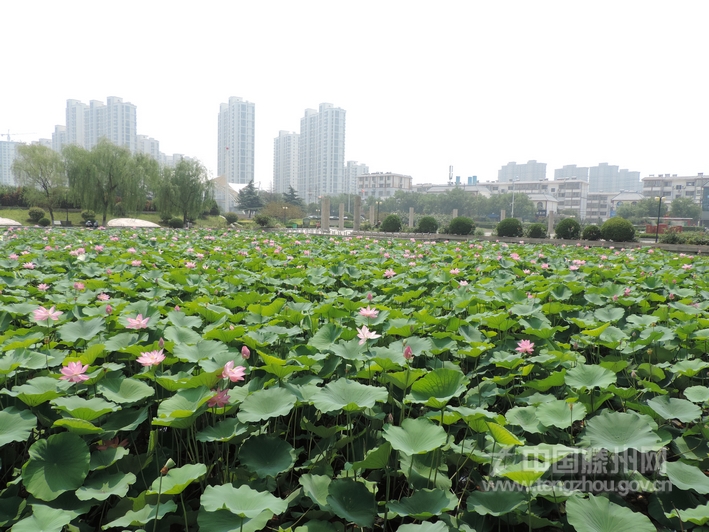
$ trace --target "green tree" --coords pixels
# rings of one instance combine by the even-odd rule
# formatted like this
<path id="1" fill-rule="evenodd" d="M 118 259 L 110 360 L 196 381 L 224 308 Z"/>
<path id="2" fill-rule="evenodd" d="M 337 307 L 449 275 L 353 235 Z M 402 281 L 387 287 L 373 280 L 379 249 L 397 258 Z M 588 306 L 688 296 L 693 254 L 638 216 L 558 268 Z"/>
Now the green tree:
<path id="1" fill-rule="evenodd" d="M 205 169 L 198 161 L 182 159 L 174 168 L 164 168 L 163 177 L 156 191 L 155 201 L 160 214 L 167 216 L 177 212 L 182 218 L 184 226 L 188 221 L 196 218 L 202 213 L 212 197 L 212 188 Z"/>
<path id="2" fill-rule="evenodd" d="M 695 203 L 691 198 L 685 197 L 676 197 L 671 203 L 669 211 L 670 217 L 683 218 L 690 218 L 695 221 L 699 220 L 701 213 L 701 206 Z"/>
<path id="3" fill-rule="evenodd" d="M 258 210 L 263 207 L 264 204 L 257 190 L 256 190 L 252 179 L 248 185 L 239 191 L 237 201 L 239 208 L 243 209 L 248 214 L 249 218 Z"/>
<path id="4" fill-rule="evenodd" d="M 298 196 L 297 192 L 293 187 L 289 185 L 287 192 L 283 193 L 283 201 L 288 204 L 296 207 L 303 208 L 303 200 Z"/>
<path id="5" fill-rule="evenodd" d="M 67 180 L 64 162 L 60 154 L 45 146 L 39 145 L 22 145 L 17 148 L 17 156 L 12 165 L 12 170 L 19 184 L 25 187 L 24 193 L 26 200 L 32 204 L 42 206 L 49 211 L 51 222 L 54 223 L 54 210 L 61 202 L 66 192 Z"/>
<path id="6" fill-rule="evenodd" d="M 67 146 L 64 150 L 69 184 L 75 195 L 81 202 L 82 208 L 94 210 L 102 215 L 102 225 L 106 224 L 108 214 L 114 212 L 118 197 L 121 202 L 121 210 L 128 212 L 135 212 L 143 207 L 145 203 L 144 169 L 141 162 L 146 160 L 133 157 L 128 149 L 114 145 L 106 140 L 102 140 L 89 151 L 74 145 Z"/>

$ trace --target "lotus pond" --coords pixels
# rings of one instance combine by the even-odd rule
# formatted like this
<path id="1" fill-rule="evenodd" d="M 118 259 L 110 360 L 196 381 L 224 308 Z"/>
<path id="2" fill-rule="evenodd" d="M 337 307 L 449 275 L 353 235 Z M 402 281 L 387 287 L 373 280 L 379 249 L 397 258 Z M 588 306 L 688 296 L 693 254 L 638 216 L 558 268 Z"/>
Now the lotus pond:
<path id="1" fill-rule="evenodd" d="M 311 532 L 367 529 L 412 532 L 531 530 L 622 531 L 709 530 L 709 448 L 707 441 L 709 308 L 708 263 L 705 257 L 658 250 L 466 242 L 436 242 L 212 231 L 22 229 L 4 232 L 0 246 L 0 526 L 19 532 L 114 530 L 294 531 Z"/>

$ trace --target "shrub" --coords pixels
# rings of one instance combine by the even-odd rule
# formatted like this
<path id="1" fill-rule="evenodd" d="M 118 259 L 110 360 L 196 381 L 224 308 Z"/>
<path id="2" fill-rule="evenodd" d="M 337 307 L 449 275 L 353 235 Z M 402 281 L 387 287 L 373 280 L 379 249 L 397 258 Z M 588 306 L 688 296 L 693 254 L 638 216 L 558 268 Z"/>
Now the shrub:
<path id="1" fill-rule="evenodd" d="M 183 228 L 184 226 L 184 222 L 182 218 L 178 217 L 173 217 L 169 219 L 168 224 L 171 228 L 177 228 L 175 229 Z"/>
<path id="2" fill-rule="evenodd" d="M 434 217 L 430 216 L 425 216 L 419 220 L 418 225 L 416 231 L 422 233 L 436 233 L 438 229 L 438 222 Z"/>
<path id="3" fill-rule="evenodd" d="M 126 210 L 123 205 L 122 202 L 119 202 L 114 205 L 113 214 L 116 216 L 121 217 L 125 217 L 126 215 Z"/>
<path id="4" fill-rule="evenodd" d="M 524 232 L 522 224 L 519 219 L 513 218 L 506 218 L 498 223 L 496 228 L 497 236 L 508 237 L 519 237 L 523 236 Z"/>
<path id="5" fill-rule="evenodd" d="M 46 217 L 42 217 L 37 222 L 39 226 L 45 227 L 49 226 L 51 223 L 50 219 Z"/>
<path id="6" fill-rule="evenodd" d="M 601 229 L 596 225 L 587 225 L 583 230 L 582 234 L 582 238 L 585 240 L 595 241 L 600 239 L 602 235 L 601 234 Z"/>
<path id="7" fill-rule="evenodd" d="M 581 228 L 579 223 L 575 219 L 571 218 L 566 218 L 558 223 L 555 230 L 555 234 L 556 238 L 565 239 L 576 239 L 580 238 L 581 232 Z"/>
<path id="8" fill-rule="evenodd" d="M 682 244 L 686 243 L 686 238 L 685 236 L 675 232 L 668 232 L 660 235 L 659 240 L 661 243 L 672 244 Z M 652 235 L 653 238 L 656 235 Z"/>
<path id="9" fill-rule="evenodd" d="M 227 223 L 231 225 L 232 224 L 237 222 L 238 220 L 238 216 L 236 213 L 232 212 L 228 212 L 224 214 Z"/>
<path id="10" fill-rule="evenodd" d="M 539 223 L 535 223 L 530 225 L 527 231 L 527 236 L 530 238 L 546 238 L 546 228 L 543 224 Z"/>
<path id="11" fill-rule="evenodd" d="M 28 214 L 29 219 L 36 223 L 38 223 L 40 219 L 44 217 L 45 213 L 46 212 L 42 209 L 38 207 L 33 207 L 29 209 Z"/>
<path id="12" fill-rule="evenodd" d="M 459 235 L 468 235 L 474 233 L 475 229 L 475 225 L 472 219 L 463 216 L 459 216 L 451 220 L 448 226 L 447 232 L 450 234 Z"/>
<path id="13" fill-rule="evenodd" d="M 634 240 L 635 230 L 633 226 L 629 221 L 619 217 L 614 217 L 606 221 L 601 228 L 601 235 L 606 240 L 616 242 L 629 242 Z"/>
<path id="14" fill-rule="evenodd" d="M 398 215 L 394 214 L 389 214 L 382 222 L 381 227 L 381 231 L 388 232 L 400 232 L 402 225 L 401 220 Z"/>
<path id="15" fill-rule="evenodd" d="M 260 214 L 255 216 L 254 215 L 253 221 L 254 219 L 254 224 L 255 223 L 261 227 L 273 227 L 274 223 L 273 219 L 266 215 Z"/>
<path id="16" fill-rule="evenodd" d="M 172 217 L 171 213 L 167 212 L 162 212 L 159 214 L 160 220 L 163 224 L 169 225 L 169 222 Z"/>
<path id="17" fill-rule="evenodd" d="M 96 217 L 96 213 L 92 210 L 86 210 L 81 213 L 82 220 L 87 221 L 95 221 Z"/>

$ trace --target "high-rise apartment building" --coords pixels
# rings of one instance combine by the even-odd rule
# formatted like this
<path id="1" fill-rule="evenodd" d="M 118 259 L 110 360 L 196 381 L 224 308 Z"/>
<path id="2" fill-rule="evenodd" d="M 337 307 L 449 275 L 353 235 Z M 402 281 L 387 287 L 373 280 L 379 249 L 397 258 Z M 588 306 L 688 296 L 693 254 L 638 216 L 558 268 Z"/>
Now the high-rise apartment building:
<path id="1" fill-rule="evenodd" d="M 238 97 L 230 97 L 228 103 L 221 103 L 218 119 L 218 176 L 225 175 L 228 183 L 234 183 L 247 184 L 254 179 L 255 116 L 255 104 Z"/>
<path id="2" fill-rule="evenodd" d="M 85 133 L 86 123 L 88 116 L 89 106 L 77 100 L 67 99 L 66 116 L 66 139 L 65 143 L 77 145 L 83 147 L 85 146 Z"/>
<path id="3" fill-rule="evenodd" d="M 52 149 L 57 152 L 61 152 L 63 148 L 67 143 L 67 134 L 66 127 L 61 125 L 56 125 L 54 133 L 52 135 Z"/>
<path id="4" fill-rule="evenodd" d="M 578 167 L 575 165 L 566 165 L 559 169 L 554 169 L 554 179 L 558 180 L 566 178 L 574 178 L 588 182 L 589 178 L 589 167 Z"/>
<path id="5" fill-rule="evenodd" d="M 154 159 L 159 162 L 161 162 L 161 156 L 159 144 L 159 141 L 151 137 L 144 135 L 136 135 L 136 152 L 146 154 Z"/>
<path id="6" fill-rule="evenodd" d="M 346 111 L 327 103 L 321 103 L 318 111 L 306 108 L 305 115 L 301 120 L 299 143 L 298 169 L 298 193 L 308 203 L 317 201 L 318 197 L 325 195 L 333 195 L 348 192 L 348 185 L 345 179 L 344 152 L 345 144 L 345 119 Z"/>
<path id="7" fill-rule="evenodd" d="M 118 146 L 126 147 L 134 154 L 137 149 L 137 110 L 136 106 L 115 96 L 109 96 L 106 103 L 92 99 L 88 105 L 76 100 L 67 100 L 66 116 L 65 137 L 63 144 L 74 144 L 87 149 L 93 148 L 103 138 Z"/>
<path id="8" fill-rule="evenodd" d="M 273 192 L 280 193 L 286 193 L 292 186 L 296 191 L 298 188 L 298 168 L 299 134 L 281 130 L 278 137 L 274 138 L 273 188 Z"/>
<path id="9" fill-rule="evenodd" d="M 531 160 L 524 164 L 518 164 L 515 162 L 511 162 L 501 168 L 498 172 L 498 182 L 508 182 L 516 180 L 523 181 L 536 181 L 546 179 L 546 163 L 539 163 L 535 160 Z"/>
<path id="10" fill-rule="evenodd" d="M 350 194 L 361 194 L 361 189 L 358 189 L 358 177 L 362 175 L 369 174 L 369 167 L 365 164 L 361 164 L 356 161 L 347 161 L 345 172 L 345 178 L 347 183 L 346 192 Z"/>
<path id="11" fill-rule="evenodd" d="M 0 185 L 9 185 L 14 186 L 16 182 L 12 170 L 12 166 L 17 154 L 16 150 L 20 143 L 11 141 L 0 141 Z"/>

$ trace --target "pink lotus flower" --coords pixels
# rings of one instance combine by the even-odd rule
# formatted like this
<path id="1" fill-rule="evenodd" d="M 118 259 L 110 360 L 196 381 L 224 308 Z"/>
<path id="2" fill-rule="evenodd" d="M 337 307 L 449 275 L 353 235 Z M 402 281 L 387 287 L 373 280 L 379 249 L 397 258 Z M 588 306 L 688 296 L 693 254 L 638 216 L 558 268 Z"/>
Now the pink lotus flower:
<path id="1" fill-rule="evenodd" d="M 33 315 L 35 321 L 48 321 L 50 320 L 57 321 L 62 312 L 56 311 L 54 305 L 49 310 L 44 307 L 40 306 L 40 307 L 34 310 Z"/>
<path id="2" fill-rule="evenodd" d="M 142 314 L 138 314 L 135 318 L 126 318 L 127 324 L 126 328 L 131 329 L 142 329 L 147 328 L 148 323 L 150 318 L 148 317 L 143 318 Z"/>
<path id="3" fill-rule="evenodd" d="M 569 267 L 569 271 L 570 270 L 574 271 L 579 269 L 579 267 L 575 265 L 573 265 Z"/>
<path id="4" fill-rule="evenodd" d="M 406 346 L 404 350 L 403 355 L 406 360 L 410 360 L 414 357 L 412 349 L 410 346 Z"/>
<path id="5" fill-rule="evenodd" d="M 229 389 L 224 389 L 222 390 L 213 390 L 215 394 L 208 402 L 207 404 L 209 408 L 215 408 L 213 407 L 221 408 L 225 406 L 229 403 Z"/>
<path id="6" fill-rule="evenodd" d="M 541 264 L 541 268 L 544 269 L 548 269 L 549 267 L 550 266 L 546 263 L 542 263 L 544 264 Z"/>
<path id="7" fill-rule="evenodd" d="M 250 351 L 248 347 L 246 346 L 242 346 L 241 352 L 242 356 L 243 359 L 248 360 L 250 357 Z"/>
<path id="8" fill-rule="evenodd" d="M 75 282 L 73 285 L 74 289 L 79 290 L 84 290 L 85 286 L 84 283 L 80 282 Z"/>
<path id="9" fill-rule="evenodd" d="M 245 373 L 245 367 L 241 366 L 234 367 L 234 361 L 228 361 L 224 366 L 222 374 L 222 378 L 228 378 L 230 381 L 235 382 L 243 381 Z"/>
<path id="10" fill-rule="evenodd" d="M 9 255 L 9 258 L 12 260 L 16 260 L 20 257 L 17 254 L 13 253 Z"/>
<path id="11" fill-rule="evenodd" d="M 533 354 L 534 347 L 534 343 L 530 341 L 525 339 L 518 342 L 518 347 L 514 350 L 522 354 Z"/>
<path id="12" fill-rule="evenodd" d="M 106 314 L 112 314 L 113 310 L 112 306 L 111 305 L 107 305 L 105 310 L 106 312 Z"/>
<path id="13" fill-rule="evenodd" d="M 38 290 L 41 291 L 46 291 L 49 289 L 49 285 L 44 283 L 40 283 L 37 287 Z"/>
<path id="14" fill-rule="evenodd" d="M 104 246 L 102 245 L 97 245 L 93 247 L 96 252 L 102 252 L 104 250 Z"/>
<path id="15" fill-rule="evenodd" d="M 133 260 L 131 263 L 132 266 L 137 267 L 141 265 L 142 263 L 142 261 L 138 260 Z"/>
<path id="16" fill-rule="evenodd" d="M 366 308 L 362 308 L 359 310 L 359 314 L 364 317 L 369 319 L 373 319 L 377 318 L 379 311 L 368 306 Z"/>
<path id="17" fill-rule="evenodd" d="M 185 267 L 189 269 L 192 269 L 196 267 L 196 265 L 194 262 L 190 261 L 189 261 L 185 263 Z"/>
<path id="18" fill-rule="evenodd" d="M 28 262 L 23 264 L 23 268 L 28 269 L 35 269 L 35 265 L 32 262 Z"/>
<path id="19" fill-rule="evenodd" d="M 459 281 L 459 286 L 467 286 L 469 284 L 466 280 L 463 280 Z"/>
<path id="20" fill-rule="evenodd" d="M 360 338 L 359 345 L 365 344 L 368 339 L 374 339 L 382 337 L 374 331 L 370 331 L 367 326 L 363 326 L 360 330 L 360 328 L 357 329 L 358 333 L 357 336 Z"/>
<path id="21" fill-rule="evenodd" d="M 458 268 L 454 268 L 449 271 L 449 273 L 452 275 L 456 275 L 460 273 L 460 270 Z"/>
<path id="22" fill-rule="evenodd" d="M 153 351 L 140 353 L 142 354 L 136 361 L 145 367 L 147 367 L 158 365 L 165 359 L 165 356 L 162 349 Z"/>
<path id="23" fill-rule="evenodd" d="M 624 293 L 625 297 L 626 296 L 630 295 L 631 291 L 631 289 L 629 288 L 625 288 Z"/>
<path id="24" fill-rule="evenodd" d="M 70 362 L 67 366 L 61 369 L 62 377 L 61 375 L 60 380 L 67 380 L 73 383 L 81 382 L 89 379 L 89 377 L 85 374 L 89 367 L 88 365 L 83 365 L 79 362 Z"/>
<path id="25" fill-rule="evenodd" d="M 384 273 L 384 277 L 389 278 L 391 278 L 395 276 L 396 274 L 396 272 L 392 269 L 386 269 Z"/>
<path id="26" fill-rule="evenodd" d="M 104 293 L 100 293 L 99 295 L 98 293 L 97 299 L 101 301 L 106 301 L 110 299 L 110 297 L 109 295 Z"/>
<path id="27" fill-rule="evenodd" d="M 688 264 L 683 264 L 682 267 L 684 270 L 688 270 L 692 268 L 692 265 Z"/>

